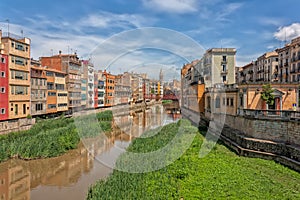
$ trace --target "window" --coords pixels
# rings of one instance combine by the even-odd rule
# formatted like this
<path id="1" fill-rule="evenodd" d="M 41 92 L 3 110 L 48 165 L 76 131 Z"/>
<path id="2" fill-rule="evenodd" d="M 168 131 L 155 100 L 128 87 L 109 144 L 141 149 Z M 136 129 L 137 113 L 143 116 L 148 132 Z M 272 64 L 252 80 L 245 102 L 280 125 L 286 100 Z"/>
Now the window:
<path id="1" fill-rule="evenodd" d="M 60 97 L 65 96 L 66 98 L 67 94 L 68 93 L 58 93 L 59 98 Z"/>
<path id="2" fill-rule="evenodd" d="M 225 62 L 227 61 L 227 57 L 225 56 L 224 55 L 222 59 L 224 63 Z"/>
<path id="3" fill-rule="evenodd" d="M 223 76 L 222 78 L 224 83 L 225 82 L 226 82 L 227 79 L 226 76 Z"/>
<path id="4" fill-rule="evenodd" d="M 14 47 L 14 42 L 11 42 L 11 47 Z"/>
<path id="5" fill-rule="evenodd" d="M 53 90 L 54 88 L 54 84 L 51 82 L 47 82 L 47 89 L 49 90 Z"/>
<path id="6" fill-rule="evenodd" d="M 15 115 L 18 115 L 18 106 L 19 105 L 15 104 Z"/>
<path id="7" fill-rule="evenodd" d="M 222 71 L 225 72 L 226 72 L 226 65 L 222 65 Z"/>
<path id="8" fill-rule="evenodd" d="M 49 71 L 46 71 L 46 76 L 54 76 L 54 73 Z"/>
<path id="9" fill-rule="evenodd" d="M 48 96 L 56 96 L 56 92 L 48 92 Z"/>
<path id="10" fill-rule="evenodd" d="M 0 91 L 1 93 L 5 93 L 5 87 L 0 87 Z"/>
<path id="11" fill-rule="evenodd" d="M 5 72 L 3 71 L 1 71 L 0 75 L 1 77 L 5 77 Z"/>
<path id="12" fill-rule="evenodd" d="M 25 51 L 24 45 L 20 43 L 16 43 L 15 45 L 15 49 L 23 51 Z"/>
<path id="13" fill-rule="evenodd" d="M 64 90 L 64 84 L 56 84 L 56 89 L 59 90 Z"/>
<path id="14" fill-rule="evenodd" d="M 56 108 L 56 104 L 48 104 L 48 108 L 51 109 Z"/>
<path id="15" fill-rule="evenodd" d="M 216 108 L 220 108 L 220 97 L 216 97 L 215 106 Z"/>
<path id="16" fill-rule="evenodd" d="M 3 57 L 1 57 L 1 62 L 4 63 L 5 63 L 5 58 Z"/>
<path id="17" fill-rule="evenodd" d="M 240 94 L 240 106 L 243 107 L 244 101 L 243 94 Z"/>
<path id="18" fill-rule="evenodd" d="M 14 61 L 15 59 L 15 64 L 25 66 L 26 63 L 24 58 L 19 57 L 15 57 Z"/>
<path id="19" fill-rule="evenodd" d="M 231 98 L 230 101 L 230 106 L 232 106 L 233 108 L 234 104 L 234 98 Z"/>
<path id="20" fill-rule="evenodd" d="M 23 104 L 23 113 L 25 116 L 26 112 L 26 104 Z"/>
<path id="21" fill-rule="evenodd" d="M 43 104 L 42 103 L 40 104 L 36 104 L 36 111 L 42 111 L 43 109 Z"/>
<path id="22" fill-rule="evenodd" d="M 5 108 L 1 108 L 1 114 L 5 114 Z"/>
<path id="23" fill-rule="evenodd" d="M 67 105 L 67 103 L 62 103 L 57 105 L 59 106 L 57 107 L 66 107 Z"/>

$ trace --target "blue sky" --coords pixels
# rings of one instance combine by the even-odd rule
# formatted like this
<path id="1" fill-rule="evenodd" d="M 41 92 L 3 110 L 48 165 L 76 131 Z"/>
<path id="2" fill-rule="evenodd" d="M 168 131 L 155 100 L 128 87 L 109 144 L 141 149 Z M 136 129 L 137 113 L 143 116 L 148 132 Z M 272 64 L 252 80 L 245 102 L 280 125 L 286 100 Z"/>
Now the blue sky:
<path id="1" fill-rule="evenodd" d="M 10 31 L 20 35 L 22 29 L 25 36 L 31 38 L 32 44 L 32 57 L 48 56 L 61 50 L 65 53 L 77 51 L 78 55 L 82 58 L 94 57 L 95 63 L 99 69 L 106 67 L 107 63 L 96 59 L 99 48 L 103 48 L 103 42 L 109 40 L 115 35 L 129 30 L 147 27 L 156 27 L 178 32 L 178 35 L 183 34 L 190 38 L 183 39 L 181 44 L 167 48 L 168 54 L 163 50 L 156 49 L 151 52 L 149 50 L 133 52 L 122 58 L 122 62 L 111 62 L 111 70 L 115 73 L 123 71 L 138 71 L 136 66 L 145 66 L 140 68 L 140 72 L 147 72 L 152 64 L 159 68 L 164 67 L 167 74 L 173 70 L 180 68 L 182 64 L 202 56 L 201 48 L 195 49 L 189 42 L 195 42 L 204 49 L 215 47 L 232 47 L 237 48 L 237 65 L 242 66 L 266 52 L 282 46 L 285 41 L 300 35 L 300 19 L 299 4 L 297 0 L 274 1 L 268 0 L 264 1 L 254 0 L 243 1 L 221 0 L 114 0 L 107 1 L 99 0 L 71 1 L 67 0 L 61 1 L 56 0 L 48 1 L 41 1 L 29 0 L 25 2 L 20 0 L 1 0 L 0 7 L 0 26 L 4 32 L 7 31 L 6 18 L 10 23 Z M 122 41 L 118 40 L 118 47 L 127 46 L 126 34 Z M 184 56 L 172 54 L 173 50 L 180 53 L 180 49 L 184 52 Z M 161 35 L 157 34 L 158 40 L 164 43 L 165 38 L 160 38 Z"/>

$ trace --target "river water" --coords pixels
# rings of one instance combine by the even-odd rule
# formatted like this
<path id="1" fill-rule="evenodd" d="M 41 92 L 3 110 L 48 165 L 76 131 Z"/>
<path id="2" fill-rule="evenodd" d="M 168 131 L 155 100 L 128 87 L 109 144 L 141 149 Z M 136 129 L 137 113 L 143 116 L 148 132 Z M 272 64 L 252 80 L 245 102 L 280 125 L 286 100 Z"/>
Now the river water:
<path id="1" fill-rule="evenodd" d="M 138 137 L 145 131 L 151 129 L 156 128 L 177 120 L 180 116 L 167 114 L 161 105 L 156 105 L 147 110 L 136 112 L 132 112 L 129 114 L 114 114 L 115 125 L 120 128 L 114 131 L 98 146 L 98 139 L 93 139 L 82 141 L 77 149 L 72 150 L 61 156 L 53 158 L 25 161 L 16 159 L 12 159 L 6 162 L 0 164 L 0 200 L 5 199 L 5 200 L 18 199 L 48 200 L 85 199 L 89 186 L 93 184 L 100 179 L 104 179 L 112 172 L 111 165 L 113 165 L 120 154 L 120 149 L 125 150 L 133 138 Z"/>

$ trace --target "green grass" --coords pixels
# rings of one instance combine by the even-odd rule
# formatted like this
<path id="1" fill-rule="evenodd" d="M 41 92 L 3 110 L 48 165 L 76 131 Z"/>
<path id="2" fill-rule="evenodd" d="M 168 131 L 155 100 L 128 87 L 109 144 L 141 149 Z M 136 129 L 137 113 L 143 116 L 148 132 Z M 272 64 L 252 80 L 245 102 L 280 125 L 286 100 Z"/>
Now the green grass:
<path id="1" fill-rule="evenodd" d="M 23 159 L 34 159 L 58 156 L 66 152 L 71 149 L 76 149 L 81 137 L 92 137 L 98 135 L 102 131 L 106 132 L 111 131 L 112 111 L 104 111 L 104 112 L 96 114 L 97 119 L 92 115 L 83 116 L 78 118 L 66 118 L 62 117 L 58 119 L 52 119 L 42 120 L 35 124 L 30 130 L 11 133 L 9 134 L 0 136 L 0 162 L 15 157 Z M 87 129 L 83 126 L 88 124 Z"/>
<path id="2" fill-rule="evenodd" d="M 203 136 L 198 132 L 190 147 L 181 158 L 170 165 L 157 171 L 146 173 L 128 173 L 115 170 L 106 180 L 100 180 L 88 190 L 87 199 L 181 199 L 265 199 L 300 199 L 300 174 L 272 161 L 253 158 L 241 157 L 232 152 L 222 145 L 217 144 L 209 154 L 203 158 L 198 157 L 200 148 L 203 141 Z M 136 139 L 129 148 L 128 151 L 139 152 L 148 152 L 162 147 L 172 139 L 178 129 L 178 123 L 169 125 L 158 134 L 150 138 L 144 139 Z M 118 159 L 117 165 L 122 162 L 124 155 Z M 198 131 L 190 127 L 190 131 Z"/>

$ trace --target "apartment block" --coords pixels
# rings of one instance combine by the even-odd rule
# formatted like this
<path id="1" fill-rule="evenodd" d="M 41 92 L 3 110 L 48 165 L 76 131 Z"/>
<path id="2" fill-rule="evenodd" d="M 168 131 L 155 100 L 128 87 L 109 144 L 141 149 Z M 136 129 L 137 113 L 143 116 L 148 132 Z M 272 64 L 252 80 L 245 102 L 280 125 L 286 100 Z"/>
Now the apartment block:
<path id="1" fill-rule="evenodd" d="M 0 31 L 3 54 L 8 55 L 7 65 L 8 63 L 8 72 L 7 76 L 9 77 L 8 82 L 9 86 L 8 93 L 9 91 L 8 98 L 9 102 L 8 107 L 8 114 L 10 119 L 24 118 L 30 114 L 30 65 L 30 39 L 18 36 L 10 33 L 8 34 L 4 34 Z"/>
<path id="2" fill-rule="evenodd" d="M 8 60 L 8 56 L 3 54 L 0 54 L 0 120 L 7 120 L 9 117 L 9 77 Z M 0 49 L 1 47 L 1 43 L 0 44 Z M 1 38 L 0 40 L 1 41 Z"/>
<path id="3" fill-rule="evenodd" d="M 300 37 L 297 37 L 291 41 L 290 48 L 291 54 L 291 68 L 290 72 L 291 76 L 290 78 L 291 82 L 299 82 L 300 80 Z"/>
<path id="4" fill-rule="evenodd" d="M 66 85 L 66 74 L 58 70 L 53 69 L 46 67 L 45 72 L 46 70 L 47 86 L 47 100 L 46 104 L 47 104 L 46 108 L 46 112 L 47 114 L 51 113 L 62 112 L 68 111 L 68 91 Z"/>
<path id="5" fill-rule="evenodd" d="M 292 43 L 287 44 L 283 47 L 276 50 L 278 52 L 279 58 L 279 76 L 280 82 L 285 83 L 291 82 L 291 83 L 300 81 L 300 37 L 297 37 L 290 42 Z"/>
<path id="6" fill-rule="evenodd" d="M 114 106 L 114 99 L 115 83 L 115 75 L 110 74 L 110 73 L 105 70 L 103 73 L 103 74 L 105 77 L 105 97 L 104 106 L 107 107 Z"/>
<path id="7" fill-rule="evenodd" d="M 81 61 L 82 65 L 80 70 L 81 74 L 81 109 L 85 109 L 87 106 L 87 78 L 88 80 L 87 71 L 87 65 L 83 63 L 87 63 L 85 61 Z"/>
<path id="8" fill-rule="evenodd" d="M 202 60 L 196 60 L 183 66 L 181 70 L 181 93 L 182 91 L 181 105 L 186 108 L 190 110 L 192 110 L 196 112 L 204 112 L 204 90 L 203 77 L 202 79 L 199 73 L 200 69 L 198 68 L 204 65 L 201 65 Z"/>
<path id="9" fill-rule="evenodd" d="M 214 84 L 224 83 L 227 84 L 233 84 L 235 83 L 235 79 L 236 53 L 236 49 L 234 48 L 213 48 L 208 50 L 207 50 L 203 57 L 201 59 L 199 72 L 203 75 L 206 87 L 213 87 Z"/>
<path id="10" fill-rule="evenodd" d="M 278 69 L 279 71 L 278 62 L 278 53 L 275 51 L 271 52 L 268 52 L 263 55 L 259 57 L 255 63 L 254 72 L 256 79 L 255 77 L 255 82 L 274 82 L 278 81 Z"/>
<path id="11" fill-rule="evenodd" d="M 106 86 L 106 77 L 103 72 L 103 71 L 99 70 L 101 71 L 95 72 L 95 85 L 94 91 L 95 89 L 94 98 L 94 102 L 95 108 L 102 107 L 106 106 L 105 105 Z"/>
<path id="12" fill-rule="evenodd" d="M 131 84 L 132 91 L 133 103 L 139 103 L 143 101 L 144 100 L 143 91 L 143 77 L 139 74 L 131 74 L 132 77 Z"/>
<path id="13" fill-rule="evenodd" d="M 245 84 L 254 82 L 257 79 L 255 75 L 254 74 L 255 62 L 252 62 L 242 67 L 237 68 L 236 70 L 237 74 L 237 78 L 236 82 L 239 84 Z"/>
<path id="14" fill-rule="evenodd" d="M 31 59 L 30 62 L 31 66 L 30 64 L 31 88 L 31 115 L 41 115 L 46 114 L 47 93 L 47 81 L 45 68 L 41 66 L 41 64 L 39 61 Z"/>
<path id="15" fill-rule="evenodd" d="M 75 111 L 80 110 L 82 97 L 81 96 L 81 76 L 80 72 L 82 64 L 78 57 L 76 53 L 74 54 L 62 54 L 60 50 L 59 55 L 55 55 L 50 57 L 41 57 L 41 62 L 43 66 L 46 66 L 50 69 L 54 69 L 62 72 L 66 74 L 66 83 L 68 94 L 68 104 L 69 110 L 71 110 Z"/>
<path id="16" fill-rule="evenodd" d="M 82 99 L 85 99 L 86 101 L 86 107 L 87 109 L 92 108 L 94 108 L 94 71 L 94 65 L 88 60 L 83 60 L 82 63 L 82 72 L 83 76 L 86 81 L 86 85 L 85 88 L 86 88 L 85 92 L 85 96 L 83 96 L 84 95 L 84 91 L 82 91 L 82 95 Z M 84 86 L 81 87 L 84 89 Z M 83 85 L 85 84 L 83 83 L 82 83 Z"/>
<path id="17" fill-rule="evenodd" d="M 131 100 L 132 91 L 131 90 L 130 78 L 127 76 L 123 74 L 121 75 L 116 75 L 115 78 L 115 82 L 114 101 L 114 105 L 116 105 L 129 104 Z"/>

